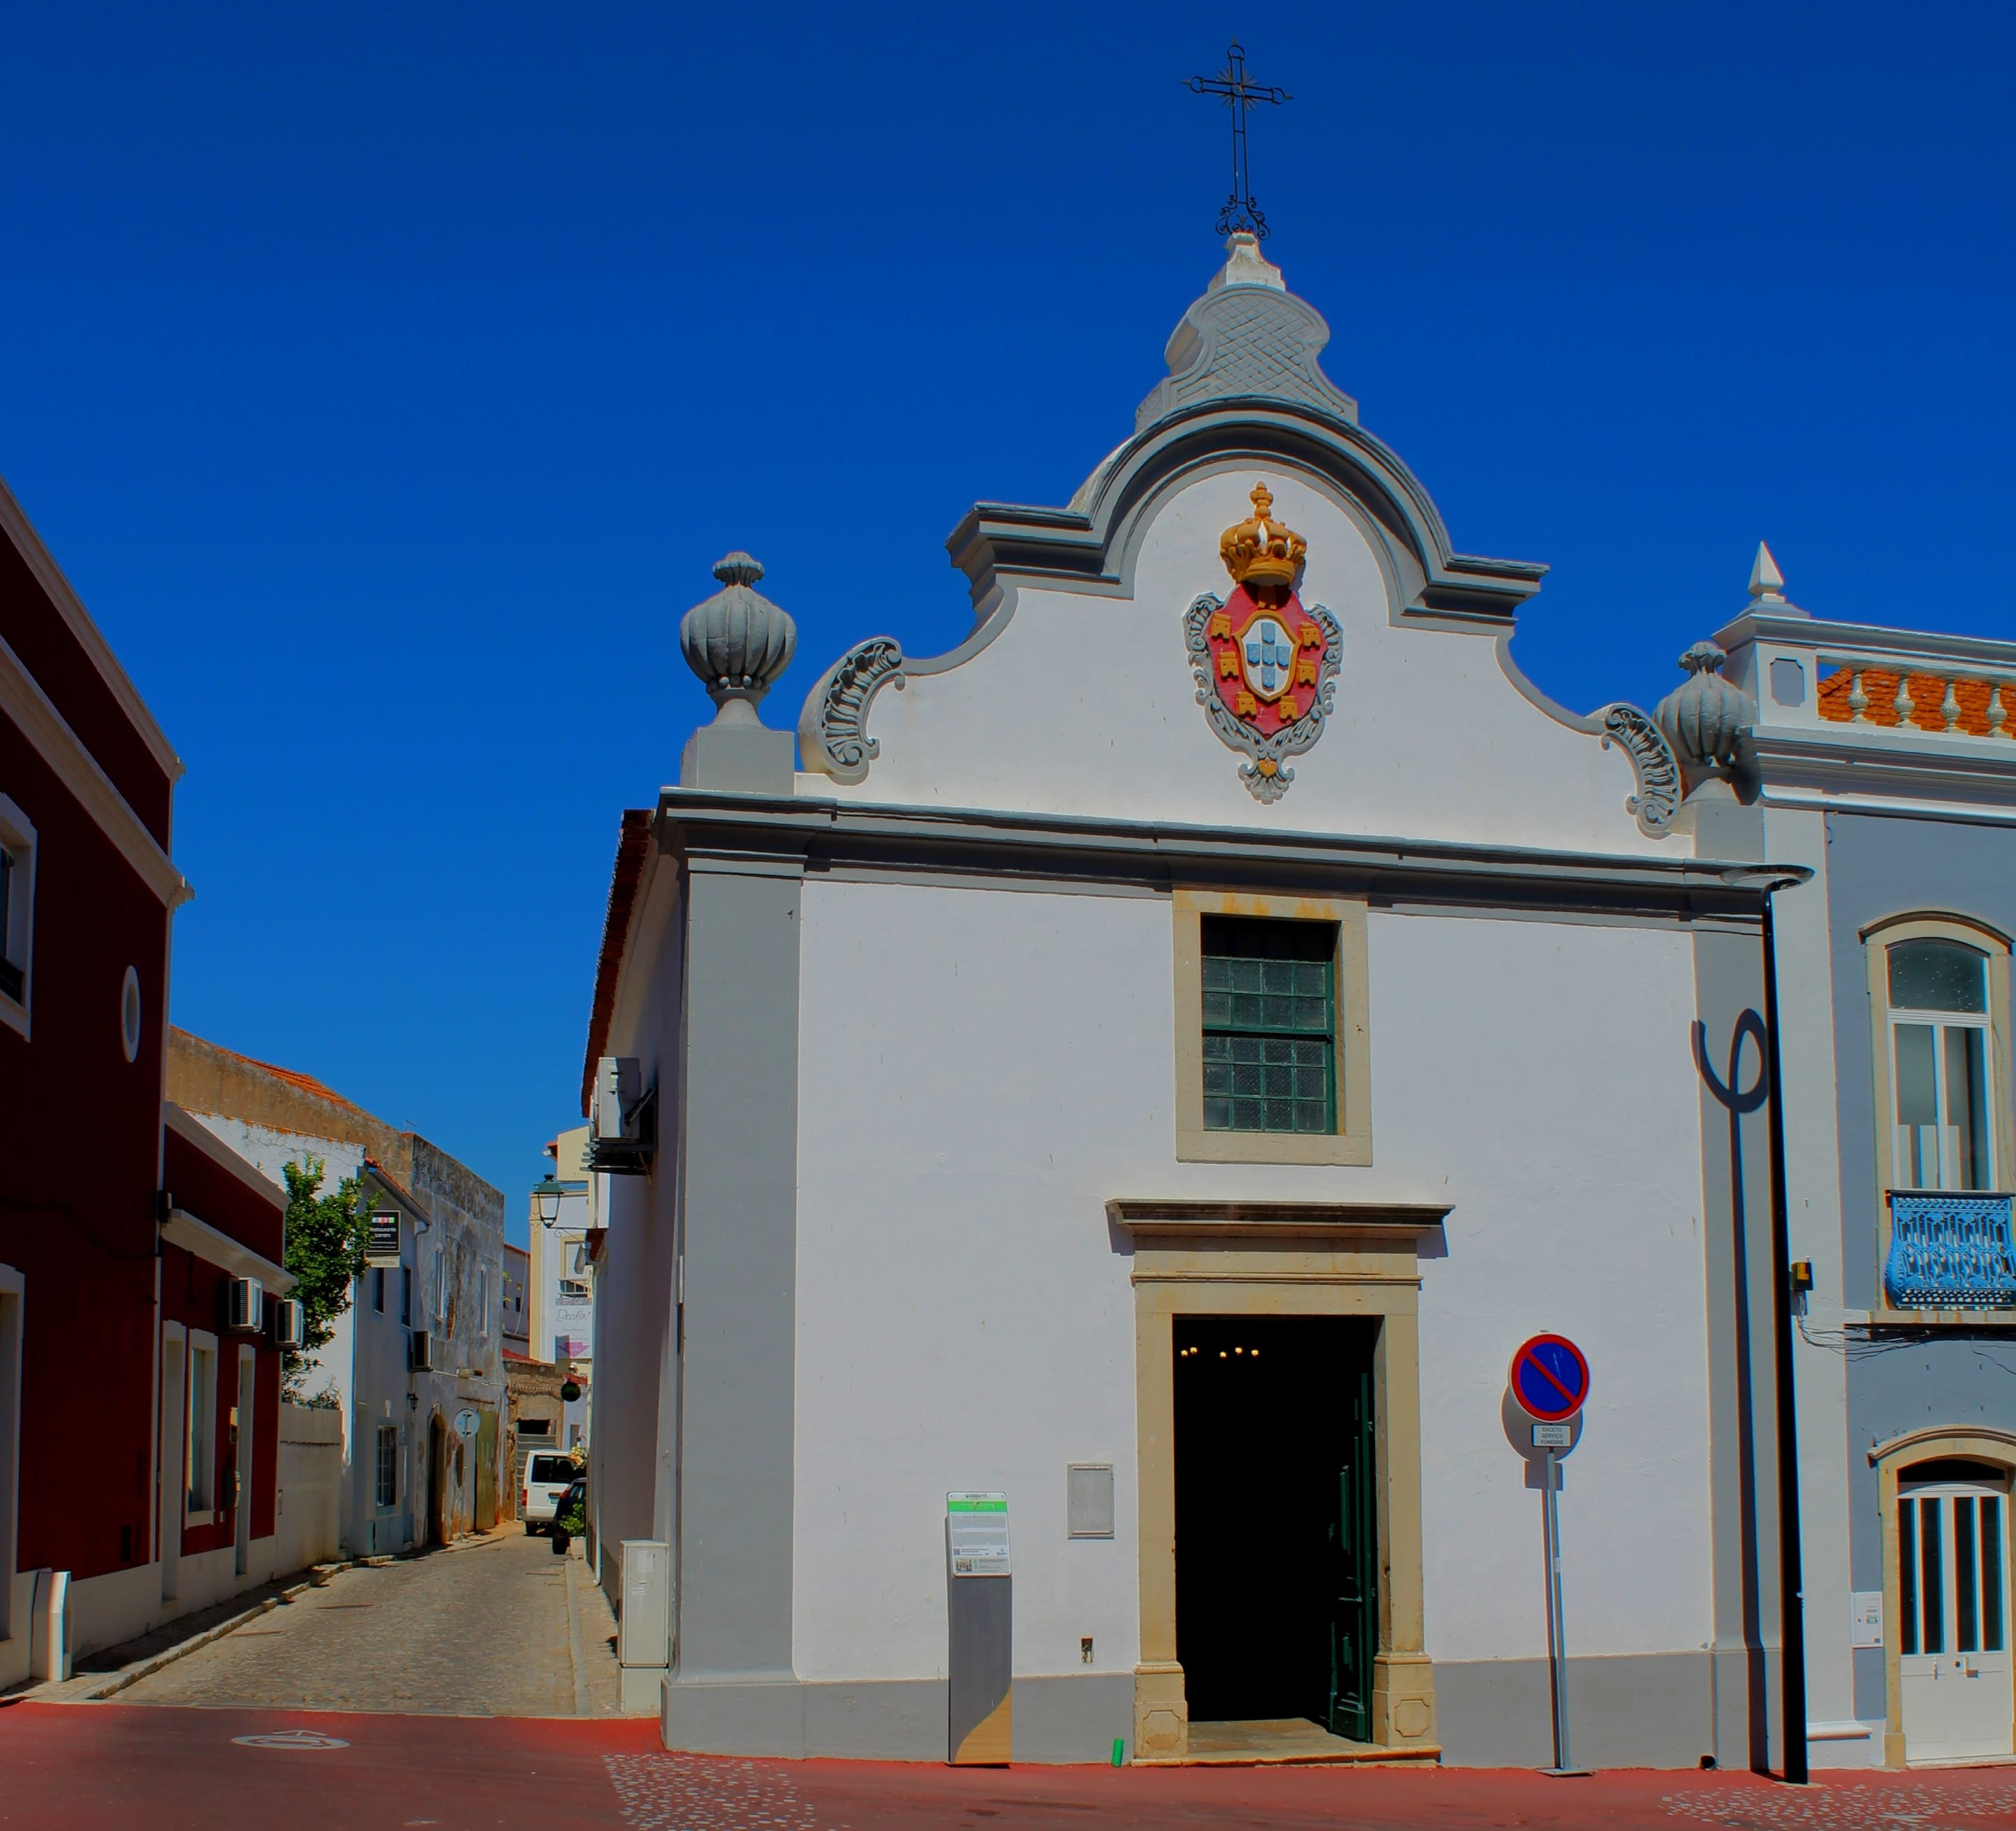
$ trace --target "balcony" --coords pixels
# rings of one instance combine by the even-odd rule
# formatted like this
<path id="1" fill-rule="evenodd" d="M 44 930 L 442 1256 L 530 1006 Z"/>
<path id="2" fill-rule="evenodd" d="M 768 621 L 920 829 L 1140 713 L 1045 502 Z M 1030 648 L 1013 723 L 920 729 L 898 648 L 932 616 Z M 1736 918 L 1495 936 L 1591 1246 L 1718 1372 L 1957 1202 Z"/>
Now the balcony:
<path id="1" fill-rule="evenodd" d="M 2016 1307 L 2016 1243 L 2012 1243 L 2012 1196 L 2011 1193 L 1890 1191 L 1891 1234 L 1884 1270 L 1885 1293 L 1891 1307 L 1899 1309 L 1970 1310 Z"/>

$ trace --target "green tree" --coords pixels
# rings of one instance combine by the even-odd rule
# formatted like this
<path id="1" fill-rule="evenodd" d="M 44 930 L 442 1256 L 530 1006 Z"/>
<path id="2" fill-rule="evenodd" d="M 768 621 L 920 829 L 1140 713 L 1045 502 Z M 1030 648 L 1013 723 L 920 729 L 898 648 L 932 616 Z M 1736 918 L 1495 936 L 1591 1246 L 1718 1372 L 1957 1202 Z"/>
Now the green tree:
<path id="1" fill-rule="evenodd" d="M 284 1387 L 290 1399 L 298 1400 L 308 1356 L 327 1344 L 334 1333 L 334 1322 L 350 1306 L 353 1282 L 364 1271 L 368 1229 L 366 1206 L 355 1177 L 344 1178 L 333 1194 L 321 1193 L 326 1167 L 322 1160 L 312 1157 L 282 1166 L 289 1196 L 286 1216 L 285 1267 L 297 1279 L 291 1294 L 302 1303 L 304 1313 L 304 1350 L 287 1353 L 284 1365 Z"/>

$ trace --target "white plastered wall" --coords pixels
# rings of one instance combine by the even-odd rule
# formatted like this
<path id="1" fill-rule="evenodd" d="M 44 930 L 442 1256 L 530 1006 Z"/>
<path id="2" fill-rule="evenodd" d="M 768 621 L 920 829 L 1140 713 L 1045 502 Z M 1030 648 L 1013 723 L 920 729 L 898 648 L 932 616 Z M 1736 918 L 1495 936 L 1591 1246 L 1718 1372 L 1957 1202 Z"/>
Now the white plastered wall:
<path id="1" fill-rule="evenodd" d="M 1327 486 L 1284 465 L 1240 460 L 1184 482 L 1160 503 L 1141 540 L 1132 598 L 1022 586 L 1011 621 L 988 646 L 956 668 L 884 689 L 873 701 L 869 727 L 881 748 L 865 782 L 848 788 L 816 776 L 801 779 L 801 790 L 848 800 L 1025 810 L 1293 830 L 1517 843 L 1553 848 L 1679 854 L 1689 841 L 1645 838 L 1624 806 L 1636 782 L 1624 752 L 1564 725 L 1525 696 L 1499 665 L 1493 634 L 1393 625 L 1387 581 L 1370 544 Z M 1262 808 L 1237 779 L 1243 757 L 1211 733 L 1196 696 L 1183 624 L 1196 597 L 1232 588 L 1218 552 L 1222 532 L 1252 513 L 1247 492 L 1262 477 L 1273 487 L 1276 513 L 1309 542 L 1301 601 L 1329 608 L 1344 632 L 1336 712 L 1280 802 Z"/>
<path id="2" fill-rule="evenodd" d="M 1130 1671 L 1137 1654 L 1133 1294 L 1103 1206 L 1116 1195 L 1452 1202 L 1445 1257 L 1424 1261 L 1420 1320 L 1427 1649 L 1438 1660 L 1543 1656 L 1538 1505 L 1499 1417 L 1507 1360 L 1521 1334 L 1552 1328 L 1580 1340 L 1595 1363 L 1595 1398 L 1564 1500 L 1579 1653 L 1674 1652 L 1701 1647 L 1711 1634 L 1700 1145 L 1685 1019 L 1694 1006 L 1691 943 L 1666 929 L 1373 914 L 1369 931 L 1374 1164 L 1368 1168 L 1179 1164 L 1174 1157 L 1172 914 L 1161 899 L 808 880 L 803 895 L 794 1664 L 805 1680 L 934 1677 L 944 1671 L 943 1494 L 998 1487 L 1012 1497 L 1018 1672 L 1079 1672 L 1080 1637 L 1094 1638 L 1096 1671 Z M 1116 1466 L 1116 1537 L 1072 1542 L 1065 1537 L 1065 1464 L 1111 1459 Z"/>

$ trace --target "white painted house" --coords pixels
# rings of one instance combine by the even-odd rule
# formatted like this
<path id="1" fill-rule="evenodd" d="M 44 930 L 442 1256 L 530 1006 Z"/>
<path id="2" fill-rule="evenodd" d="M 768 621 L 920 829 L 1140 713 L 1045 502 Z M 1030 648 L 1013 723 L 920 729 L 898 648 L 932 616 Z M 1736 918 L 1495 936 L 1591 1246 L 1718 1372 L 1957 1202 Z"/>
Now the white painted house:
<path id="1" fill-rule="evenodd" d="M 1506 1391 L 1509 1358 L 1534 1333 L 1570 1336 L 1593 1365 L 1593 1394 L 1561 1495 L 1575 1754 L 1599 1764 L 1751 1765 L 1769 1757 L 1778 1662 L 1768 1108 L 1725 1109 L 1697 1067 L 1696 1025 L 1718 1073 L 1763 999 L 1762 826 L 1723 786 L 1690 800 L 1660 727 L 1628 705 L 1568 712 L 1522 679 L 1508 644 L 1544 567 L 1460 554 L 1420 483 L 1318 366 L 1327 329 L 1244 236 L 1182 321 L 1135 428 L 1061 509 L 981 504 L 948 542 L 972 585 L 974 621 L 928 659 L 871 634 L 814 680 L 794 739 L 756 714 L 795 640 L 747 556 L 731 555 L 682 641 L 719 708 L 653 807 L 625 815 L 596 988 L 587 1065 L 634 1057 L 657 1109 L 650 1174 L 613 1175 L 599 1286 L 595 1491 L 605 1570 L 625 1538 L 671 1541 L 675 1577 L 662 1733 L 679 1748 L 944 1758 L 959 1703 L 948 1663 L 947 1495 L 1006 1495 L 1012 1555 L 1012 1753 L 1023 1761 L 1269 1750 L 1268 1721 L 1301 1718 L 1329 1751 L 1536 1765 L 1549 1758 L 1550 1713 L 1535 1451 Z"/>
<path id="2" fill-rule="evenodd" d="M 351 1556 L 391 1552 L 494 1526 L 499 1512 L 503 1335 L 503 1196 L 419 1134 L 396 1131 L 312 1077 L 251 1059 L 175 1029 L 169 1035 L 167 1085 L 196 1121 L 276 1183 L 288 1164 L 322 1166 L 322 1193 L 333 1194 L 346 1178 L 358 1178 L 376 1210 L 397 1217 L 398 1262 L 365 1270 L 328 1342 L 307 1361 L 303 1397 L 335 1408 L 343 1422 L 340 1542 Z M 473 1412 L 478 1427 L 465 1439 L 455 1428 Z"/>

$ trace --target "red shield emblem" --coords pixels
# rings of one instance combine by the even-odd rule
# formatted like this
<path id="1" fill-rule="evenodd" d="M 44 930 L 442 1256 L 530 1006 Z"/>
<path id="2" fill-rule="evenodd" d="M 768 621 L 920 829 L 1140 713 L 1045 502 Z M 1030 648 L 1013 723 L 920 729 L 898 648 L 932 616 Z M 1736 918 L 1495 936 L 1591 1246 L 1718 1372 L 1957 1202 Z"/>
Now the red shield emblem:
<path id="1" fill-rule="evenodd" d="M 1260 738 L 1269 738 L 1296 723 L 1316 706 L 1328 637 L 1323 626 L 1305 610 L 1292 590 L 1278 606 L 1259 604 L 1241 584 L 1234 587 L 1224 606 L 1208 614 L 1204 631 L 1213 685 L 1226 710 Z"/>

